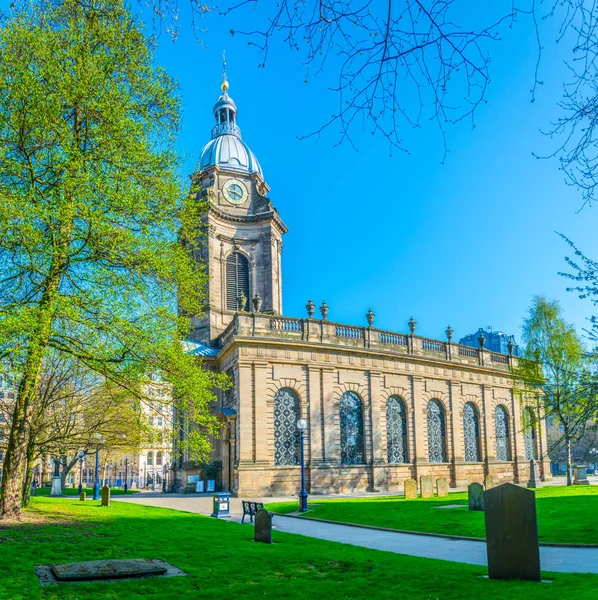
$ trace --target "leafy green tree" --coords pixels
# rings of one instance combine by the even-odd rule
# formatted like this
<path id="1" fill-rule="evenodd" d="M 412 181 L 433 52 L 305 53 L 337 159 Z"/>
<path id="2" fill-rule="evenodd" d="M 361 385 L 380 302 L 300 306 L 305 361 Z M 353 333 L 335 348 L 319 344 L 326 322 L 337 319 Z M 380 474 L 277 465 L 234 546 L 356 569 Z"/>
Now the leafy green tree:
<path id="1" fill-rule="evenodd" d="M 560 306 L 557 301 L 540 296 L 535 296 L 523 324 L 522 339 L 525 344 L 525 360 L 520 360 L 514 370 L 515 377 L 522 382 L 522 395 L 540 396 L 543 402 L 545 418 L 554 420 L 561 433 L 561 442 L 566 449 L 567 475 L 567 484 L 571 486 L 572 444 L 583 437 L 587 427 L 591 423 L 598 411 L 598 380 L 595 369 L 595 357 L 587 353 L 581 340 L 574 328 L 564 320 Z"/>
<path id="2" fill-rule="evenodd" d="M 0 27 L 0 219 L 0 357 L 14 365 L 20 376 L 3 470 L 0 510 L 4 518 L 19 518 L 30 431 L 44 360 L 49 351 L 67 355 L 112 384 L 143 400 L 151 377 L 166 380 L 178 391 L 173 401 L 198 427 L 182 449 L 202 458 L 209 450 L 208 435 L 217 429 L 208 407 L 220 377 L 202 369 L 196 359 L 184 353 L 182 342 L 189 330 L 185 314 L 199 314 L 203 307 L 206 272 L 194 258 L 193 247 L 184 249 L 177 238 L 195 241 L 203 208 L 193 196 L 184 194 L 173 143 L 181 119 L 176 83 L 154 62 L 153 48 L 144 35 L 142 25 L 129 13 L 125 0 L 33 0 L 22 5 Z"/>

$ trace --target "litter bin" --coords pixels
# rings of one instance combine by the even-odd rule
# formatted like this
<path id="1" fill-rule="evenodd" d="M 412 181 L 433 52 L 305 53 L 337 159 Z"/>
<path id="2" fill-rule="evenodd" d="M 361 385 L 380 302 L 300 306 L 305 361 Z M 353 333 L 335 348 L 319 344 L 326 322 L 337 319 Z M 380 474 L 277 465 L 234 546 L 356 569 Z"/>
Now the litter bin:
<path id="1" fill-rule="evenodd" d="M 230 517 L 230 502 L 231 494 L 227 492 L 222 492 L 214 494 L 213 499 L 213 512 L 210 516 L 217 518 Z"/>

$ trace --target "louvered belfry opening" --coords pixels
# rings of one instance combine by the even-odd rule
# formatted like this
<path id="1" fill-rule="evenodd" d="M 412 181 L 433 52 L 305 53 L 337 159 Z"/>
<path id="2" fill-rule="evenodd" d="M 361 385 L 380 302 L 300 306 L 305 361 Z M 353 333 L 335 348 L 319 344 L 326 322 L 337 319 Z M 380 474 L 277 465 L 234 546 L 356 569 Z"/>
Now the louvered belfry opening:
<path id="1" fill-rule="evenodd" d="M 249 267 L 247 258 L 242 254 L 238 252 L 234 252 L 228 256 L 226 266 L 226 303 L 227 309 L 236 311 L 238 309 L 237 302 L 237 298 L 242 291 L 246 298 L 246 303 L 243 309 L 247 311 L 250 297 L 249 290 Z"/>

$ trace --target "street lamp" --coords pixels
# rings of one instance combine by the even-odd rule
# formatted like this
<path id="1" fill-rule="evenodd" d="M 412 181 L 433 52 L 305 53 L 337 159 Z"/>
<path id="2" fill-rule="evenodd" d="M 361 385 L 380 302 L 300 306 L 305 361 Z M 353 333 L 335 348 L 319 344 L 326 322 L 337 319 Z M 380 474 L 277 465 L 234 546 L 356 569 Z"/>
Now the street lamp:
<path id="1" fill-rule="evenodd" d="M 304 419 L 300 419 L 297 423 L 297 427 L 300 433 L 300 437 L 301 477 L 301 490 L 299 494 L 300 504 L 299 512 L 307 512 L 307 502 L 308 494 L 305 488 L 305 471 L 304 448 L 304 433 L 308 423 Z"/>
<path id="2" fill-rule="evenodd" d="M 99 471 L 99 451 L 101 440 L 101 435 L 95 432 L 94 437 L 96 440 L 95 465 L 95 478 L 93 492 L 93 499 L 96 500 L 100 499 Z"/>
<path id="3" fill-rule="evenodd" d="M 128 488 L 128 456 L 125 456 L 125 471 L 124 490 L 124 494 L 127 494 Z"/>
<path id="4" fill-rule="evenodd" d="M 167 484 L 166 480 L 167 470 L 167 465 L 165 464 L 163 468 L 162 488 L 162 492 L 165 493 L 167 492 Z"/>
<path id="5" fill-rule="evenodd" d="M 83 461 L 85 454 L 83 451 L 80 451 L 78 457 L 79 457 L 80 467 L 80 481 L 78 489 L 79 495 L 81 495 L 83 491 L 82 478 L 82 469 Z"/>

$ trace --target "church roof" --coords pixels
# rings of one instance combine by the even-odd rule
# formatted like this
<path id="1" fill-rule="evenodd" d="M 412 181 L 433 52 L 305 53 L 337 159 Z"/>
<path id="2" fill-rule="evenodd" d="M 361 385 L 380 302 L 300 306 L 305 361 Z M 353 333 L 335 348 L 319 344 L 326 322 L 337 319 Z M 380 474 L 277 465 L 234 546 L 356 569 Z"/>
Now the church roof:
<path id="1" fill-rule="evenodd" d="M 213 166 L 217 166 L 223 169 L 242 172 L 250 174 L 257 173 L 263 178 L 263 173 L 260 165 L 257 159 L 246 143 L 241 139 L 239 130 L 238 135 L 232 134 L 219 134 L 207 144 L 202 151 L 199 162 L 199 170 L 203 171 Z"/>
<path id="2" fill-rule="evenodd" d="M 263 180 L 263 172 L 257 159 L 246 143 L 242 140 L 241 131 L 236 123 L 237 106 L 228 93 L 228 83 L 223 73 L 222 93 L 219 97 L 214 107 L 214 113 L 216 124 L 212 130 L 212 139 L 202 150 L 198 165 L 198 170 L 203 171 L 215 166 L 225 170 L 229 170 L 249 174 L 258 173 Z"/>

